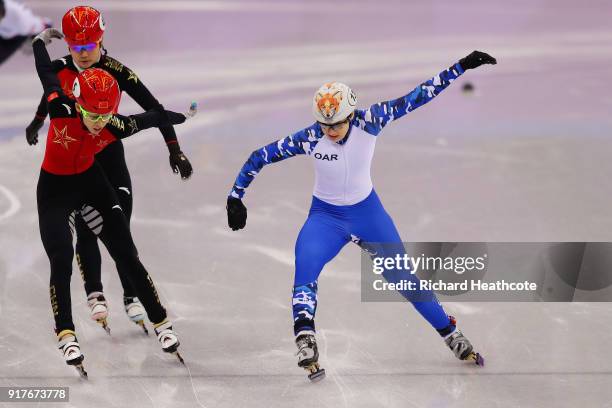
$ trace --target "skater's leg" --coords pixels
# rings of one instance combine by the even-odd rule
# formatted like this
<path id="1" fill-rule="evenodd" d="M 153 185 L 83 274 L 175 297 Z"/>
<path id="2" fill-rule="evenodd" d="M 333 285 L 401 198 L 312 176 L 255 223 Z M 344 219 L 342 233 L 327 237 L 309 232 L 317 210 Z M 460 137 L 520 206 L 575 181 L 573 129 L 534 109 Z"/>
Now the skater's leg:
<path id="1" fill-rule="evenodd" d="M 87 201 L 100 212 L 103 222 L 99 237 L 107 248 L 111 256 L 116 263 L 118 269 L 126 271 L 129 280 L 134 288 L 146 311 L 150 321 L 155 324 L 162 323 L 166 318 L 166 312 L 160 301 L 155 287 L 151 278 L 140 261 L 126 220 L 115 194 L 101 170 L 97 168 L 95 187 L 87 191 Z"/>
<path id="2" fill-rule="evenodd" d="M 96 156 L 96 160 L 100 164 L 116 194 L 129 226 L 133 205 L 133 193 L 131 179 L 125 158 L 123 144 L 119 140 L 114 142 L 107 147 Z M 128 277 L 129 271 L 118 265 L 118 273 L 124 293 L 124 306 L 126 313 L 131 320 L 139 325 L 147 332 L 144 322 L 146 315 L 144 308 L 137 295 Z"/>
<path id="3" fill-rule="evenodd" d="M 365 245 L 375 245 L 379 250 L 375 256 L 394 257 L 405 253 L 401 238 L 391 218 L 385 210 L 374 190 L 367 199 L 355 206 L 355 211 L 351 212 L 350 223 L 351 232 L 363 241 Z M 454 328 L 448 316 L 432 291 L 407 291 L 399 291 L 406 299 L 410 301 L 418 312 L 442 335 L 450 333 Z M 390 269 L 383 272 L 383 277 L 390 282 L 397 282 L 405 280 L 418 282 L 418 277 L 405 270 Z"/>
<path id="4" fill-rule="evenodd" d="M 57 176 L 41 171 L 37 187 L 37 203 L 39 219 L 39 225 L 42 242 L 50 261 L 51 268 L 50 285 L 50 297 L 58 342 L 58 347 L 62 353 L 66 363 L 77 367 L 81 375 L 87 376 L 81 364 L 84 358 L 75 335 L 71 312 L 70 284 L 73 254 L 70 220 L 80 202 L 80 193 L 74 189 L 78 176 Z"/>
<path id="5" fill-rule="evenodd" d="M 76 212 L 75 223 L 75 228 L 77 237 L 76 248 L 76 260 L 84 283 L 91 319 L 97 321 L 110 335 L 110 329 L 107 324 L 108 312 L 108 305 L 103 290 L 103 286 L 101 280 L 101 257 L 96 234 L 102 229 L 102 218 L 99 212 L 89 205 L 85 205 L 80 210 Z"/>
<path id="6" fill-rule="evenodd" d="M 304 331 L 315 331 L 314 319 L 317 303 L 317 280 L 321 271 L 326 263 L 333 259 L 350 239 L 343 222 L 331 215 L 317 209 L 313 201 L 313 208 L 299 234 L 295 248 L 295 275 L 292 305 L 293 303 L 294 334 Z"/>
<path id="7" fill-rule="evenodd" d="M 50 261 L 50 299 L 55 322 L 56 333 L 66 330 L 74 330 L 71 311 L 70 281 L 71 277 L 73 256 L 72 239 L 69 223 L 69 218 L 72 211 L 72 197 L 54 197 L 47 191 L 54 187 L 48 185 L 41 179 L 37 190 L 38 202 L 39 228 L 44 248 Z"/>
<path id="8" fill-rule="evenodd" d="M 78 212 L 75 218 L 75 226 L 77 238 L 76 247 L 76 256 L 77 262 L 84 284 L 87 296 L 94 292 L 103 292 L 103 286 L 101 280 L 101 256 L 97 238 L 92 229 L 95 230 L 99 227 L 102 221 L 99 212 L 87 204 L 82 210 Z"/>
<path id="9" fill-rule="evenodd" d="M 119 140 L 112 143 L 96 155 L 96 161 L 99 163 L 116 194 L 129 227 L 133 206 L 133 196 L 131 179 L 125 158 L 123 143 Z M 119 276 L 124 292 L 124 298 L 132 298 L 137 296 L 135 291 L 130 282 L 128 277 L 129 271 L 118 269 Z"/>
<path id="10" fill-rule="evenodd" d="M 393 257 L 397 255 L 403 256 L 405 252 L 400 236 L 391 218 L 386 212 L 374 192 L 353 215 L 351 219 L 351 232 L 361 238 L 367 244 L 373 244 L 379 249 L 383 249 L 375 256 Z M 472 360 L 478 365 L 484 365 L 484 361 L 480 354 L 474 352 L 471 343 L 456 327 L 455 319 L 446 314 L 433 291 L 399 291 L 406 299 L 410 301 L 418 312 L 434 327 L 443 338 L 448 347 L 452 350 L 456 357 L 462 360 Z M 383 271 L 383 275 L 389 282 L 398 282 L 403 279 L 417 282 L 419 277 L 404 270 L 392 270 Z M 375 245 L 378 243 L 385 243 L 385 245 Z"/>
<path id="11" fill-rule="evenodd" d="M 163 322 L 166 318 L 166 312 L 160 301 L 152 279 L 139 259 L 138 255 L 125 219 L 120 210 L 116 209 L 112 211 L 101 211 L 105 220 L 103 230 L 100 235 L 100 238 L 115 261 L 118 270 L 121 269 L 126 272 L 127 277 L 134 288 L 146 311 L 151 322 L 155 324 Z"/>

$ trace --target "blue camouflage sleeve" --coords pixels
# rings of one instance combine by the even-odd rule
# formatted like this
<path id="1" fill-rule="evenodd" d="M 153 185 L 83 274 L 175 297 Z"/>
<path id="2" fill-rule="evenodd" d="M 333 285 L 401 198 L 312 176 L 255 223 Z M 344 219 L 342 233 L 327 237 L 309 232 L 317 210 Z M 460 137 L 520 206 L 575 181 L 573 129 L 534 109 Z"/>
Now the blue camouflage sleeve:
<path id="1" fill-rule="evenodd" d="M 456 64 L 416 87 L 416 88 L 406 95 L 396 99 L 372 105 L 368 110 L 356 110 L 356 120 L 359 127 L 363 130 L 375 136 L 390 122 L 399 118 L 427 103 L 433 99 L 465 71 L 458 62 Z"/>
<path id="2" fill-rule="evenodd" d="M 311 154 L 314 148 L 323 134 L 319 125 L 316 123 L 308 127 L 254 151 L 252 153 L 241 169 L 229 194 L 232 197 L 241 199 L 244 195 L 246 190 L 255 177 L 265 165 L 278 162 L 291 157 L 302 154 Z"/>

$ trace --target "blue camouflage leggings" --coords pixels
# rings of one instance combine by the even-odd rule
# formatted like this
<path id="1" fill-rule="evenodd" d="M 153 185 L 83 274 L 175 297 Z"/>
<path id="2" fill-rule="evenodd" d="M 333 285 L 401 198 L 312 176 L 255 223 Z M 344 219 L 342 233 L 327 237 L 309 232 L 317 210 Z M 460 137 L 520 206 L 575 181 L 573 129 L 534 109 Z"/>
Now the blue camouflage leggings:
<path id="1" fill-rule="evenodd" d="M 345 206 L 331 205 L 314 196 L 308 217 L 299 234 L 295 248 L 295 276 L 292 302 L 293 306 L 294 334 L 307 330 L 315 330 L 314 320 L 317 303 L 317 280 L 325 264 L 332 260 L 351 239 L 366 243 L 393 243 L 384 247 L 389 252 L 391 247 L 396 252 L 376 255 L 393 256 L 404 252 L 401 239 L 392 220 L 383 207 L 376 193 L 373 189 L 369 196 L 357 204 Z M 418 301 L 414 301 L 414 290 L 410 293 L 399 291 L 403 296 L 410 301 L 420 314 L 439 332 L 451 330 L 450 321 L 433 292 L 418 292 Z M 400 279 L 419 280 L 416 276 L 403 271 L 401 275 L 393 271 L 385 271 L 383 275 L 385 279 L 392 282 Z"/>

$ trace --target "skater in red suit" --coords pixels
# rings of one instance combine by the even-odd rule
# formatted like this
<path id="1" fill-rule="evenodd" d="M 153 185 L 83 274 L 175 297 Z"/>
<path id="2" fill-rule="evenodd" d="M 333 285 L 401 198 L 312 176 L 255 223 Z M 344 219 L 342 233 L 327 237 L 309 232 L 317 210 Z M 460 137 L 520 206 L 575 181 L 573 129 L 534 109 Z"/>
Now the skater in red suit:
<path id="1" fill-rule="evenodd" d="M 114 77 L 121 91 L 125 92 L 131 97 L 145 110 L 155 109 L 163 113 L 163 107 L 142 82 L 135 72 L 107 54 L 103 44 L 103 36 L 106 28 L 102 14 L 94 8 L 85 6 L 78 6 L 69 10 L 63 17 L 61 26 L 70 54 L 52 62 L 52 68 L 59 78 L 61 88 L 66 96 L 73 98 L 72 85 L 78 73 L 88 68 L 98 68 L 104 70 Z M 87 205 L 76 215 L 75 224 L 77 233 L 76 254 L 77 260 L 84 282 L 91 318 L 107 329 L 108 308 L 101 279 L 101 257 L 97 239 L 94 233 L 100 222 L 100 214 Z M 96 143 L 96 160 L 101 166 L 117 195 L 126 218 L 130 222 L 133 204 L 133 192 L 130 174 L 126 163 L 123 144 L 120 139 L 113 138 L 109 139 L 101 138 Z M 170 165 L 175 173 L 179 173 L 184 181 L 192 175 L 192 166 L 181 150 L 172 124 L 159 127 L 169 151 Z M 124 308 L 129 318 L 147 331 L 144 325 L 145 310 L 126 276 L 126 272 L 119 267 L 118 273 L 124 290 Z M 32 145 L 37 143 L 39 130 L 42 126 L 48 113 L 47 100 L 43 95 L 35 116 L 26 130 L 26 141 Z"/>
<path id="2" fill-rule="evenodd" d="M 47 29 L 34 38 L 33 45 L 37 71 L 43 86 L 51 121 L 47 138 L 44 158 L 37 187 L 37 199 L 40 231 L 43 244 L 50 261 L 50 296 L 59 346 L 67 364 L 76 366 L 82 375 L 86 375 L 82 367 L 83 356 L 76 335 L 71 313 L 70 282 L 73 255 L 72 238 L 69 222 L 71 215 L 86 203 L 100 214 L 100 223 L 95 232 L 107 248 L 119 269 L 123 271 L 140 299 L 153 326 L 164 351 L 178 354 L 179 341 L 160 301 L 152 280 L 139 258 L 120 202 L 100 166 L 94 159 L 98 143 L 105 140 L 112 141 L 133 135 L 143 129 L 182 123 L 196 112 L 193 103 L 187 115 L 157 108 L 137 115 L 125 116 L 116 113 L 120 97 L 120 89 L 114 77 L 104 70 L 97 68 L 88 69 L 78 74 L 72 87 L 73 100 L 65 94 L 55 73 L 45 46 L 54 38 L 62 38 L 62 34 L 54 29 Z"/>

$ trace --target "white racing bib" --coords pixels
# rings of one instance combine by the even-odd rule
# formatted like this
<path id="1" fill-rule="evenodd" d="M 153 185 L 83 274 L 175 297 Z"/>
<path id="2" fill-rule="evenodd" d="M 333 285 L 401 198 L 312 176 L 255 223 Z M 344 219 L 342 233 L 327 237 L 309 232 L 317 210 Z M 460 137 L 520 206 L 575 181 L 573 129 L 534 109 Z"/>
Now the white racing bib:
<path id="1" fill-rule="evenodd" d="M 315 172 L 315 183 L 313 195 L 318 198 L 330 204 L 337 205 L 351 205 L 360 202 L 369 195 L 373 187 L 370 172 L 377 137 L 367 133 L 353 125 L 348 140 L 343 144 L 339 144 L 326 137 L 321 138 L 310 155 L 314 162 Z"/>

